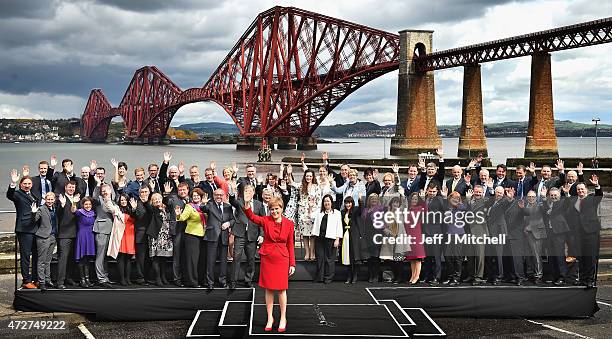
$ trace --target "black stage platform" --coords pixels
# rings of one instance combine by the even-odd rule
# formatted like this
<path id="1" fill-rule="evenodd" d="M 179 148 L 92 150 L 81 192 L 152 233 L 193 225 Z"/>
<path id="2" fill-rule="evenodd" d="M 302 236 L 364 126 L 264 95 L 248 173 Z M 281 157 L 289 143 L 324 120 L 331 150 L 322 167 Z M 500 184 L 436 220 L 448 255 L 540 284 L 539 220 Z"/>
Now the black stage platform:
<path id="1" fill-rule="evenodd" d="M 576 318 L 593 316 L 598 309 L 595 299 L 597 288 L 590 289 L 580 286 L 531 285 L 519 287 L 513 285 L 483 286 L 460 285 L 455 287 L 382 283 L 369 283 L 362 281 L 355 284 L 344 284 L 346 266 L 337 265 L 336 281 L 330 284 L 311 283 L 315 270 L 315 262 L 298 261 L 296 274 L 291 277 L 288 293 L 288 335 L 306 336 L 378 337 L 444 336 L 444 331 L 429 317 L 490 317 L 494 318 L 539 317 L 558 317 Z M 192 320 L 187 337 L 203 336 L 227 337 L 280 335 L 276 332 L 263 332 L 265 313 L 264 291 L 259 288 L 238 288 L 233 291 L 217 288 L 210 292 L 203 288 L 183 288 L 170 285 L 162 287 L 113 285 L 113 289 L 91 288 L 68 288 L 64 290 L 50 289 L 46 291 L 17 289 L 13 305 L 17 311 L 64 312 L 85 314 L 102 321 Z M 366 268 L 362 266 L 360 278 L 365 278 Z"/>

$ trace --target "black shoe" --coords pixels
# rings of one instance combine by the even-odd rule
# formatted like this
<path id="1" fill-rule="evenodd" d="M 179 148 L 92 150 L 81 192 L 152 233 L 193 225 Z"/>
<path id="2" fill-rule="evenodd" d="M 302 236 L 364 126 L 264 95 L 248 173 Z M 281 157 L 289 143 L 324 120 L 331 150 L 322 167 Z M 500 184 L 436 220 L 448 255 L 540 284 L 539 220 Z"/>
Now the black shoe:
<path id="1" fill-rule="evenodd" d="M 586 282 L 586 287 L 587 289 L 591 289 L 595 287 L 595 282 L 593 281 L 590 281 Z"/>
<path id="2" fill-rule="evenodd" d="M 526 280 L 522 278 L 518 278 L 520 279 L 517 279 L 516 284 L 516 286 L 523 286 L 525 281 L 526 281 Z"/>
<path id="3" fill-rule="evenodd" d="M 252 282 L 245 282 L 244 284 L 246 288 L 252 288 L 253 286 Z"/>
<path id="4" fill-rule="evenodd" d="M 477 286 L 481 285 L 485 283 L 485 280 L 477 277 L 475 278 L 474 278 L 471 284 L 473 285 L 471 286 Z"/>
<path id="5" fill-rule="evenodd" d="M 461 281 L 465 283 L 470 283 L 474 281 L 474 278 L 472 277 L 468 277 L 464 279 Z"/>
<path id="6" fill-rule="evenodd" d="M 578 280 L 574 280 L 572 284 L 573 286 L 577 286 L 584 285 L 584 282 Z"/>
<path id="7" fill-rule="evenodd" d="M 452 281 L 449 279 L 446 280 L 442 282 L 443 285 L 447 285 Z"/>
<path id="8" fill-rule="evenodd" d="M 228 286 L 229 290 L 235 290 L 236 288 L 236 284 L 235 282 L 231 282 Z"/>
<path id="9" fill-rule="evenodd" d="M 431 286 L 438 286 L 440 283 L 441 282 L 437 279 L 435 279 L 433 280 L 429 283 Z"/>
<path id="10" fill-rule="evenodd" d="M 65 282 L 66 285 L 75 286 L 78 284 L 73 280 L 71 279 L 66 279 Z"/>
<path id="11" fill-rule="evenodd" d="M 458 286 L 460 284 L 459 281 L 458 281 L 454 279 L 450 281 L 449 286 Z"/>
<path id="12" fill-rule="evenodd" d="M 120 280 L 120 285 L 125 286 L 127 286 L 127 281 L 123 280 Z"/>
<path id="13" fill-rule="evenodd" d="M 60 285 L 58 285 L 57 288 L 62 290 L 66 289 L 66 286 L 62 284 Z"/>
<path id="14" fill-rule="evenodd" d="M 184 285 L 180 280 L 176 280 L 172 283 L 178 287 L 184 287 Z"/>
<path id="15" fill-rule="evenodd" d="M 560 278 L 555 281 L 552 283 L 556 286 L 561 286 L 565 284 L 565 282 L 563 278 Z"/>
<path id="16" fill-rule="evenodd" d="M 39 283 L 38 288 L 42 291 L 40 292 L 45 292 L 47 289 L 46 285 L 44 284 L 46 283 Z"/>
<path id="17" fill-rule="evenodd" d="M 45 282 L 46 287 L 51 288 L 56 288 L 56 285 L 50 281 L 46 281 L 48 282 Z"/>
<path id="18" fill-rule="evenodd" d="M 324 282 L 324 284 L 329 284 L 333 281 L 329 279 L 325 279 Z"/>
<path id="19" fill-rule="evenodd" d="M 162 279 L 162 284 L 165 285 L 169 285 L 169 283 L 167 279 L 163 278 Z"/>
<path id="20" fill-rule="evenodd" d="M 137 279 L 135 281 L 136 284 L 141 285 L 146 285 L 146 283 L 145 279 L 141 278 Z"/>
<path id="21" fill-rule="evenodd" d="M 500 279 L 495 279 L 490 283 L 495 286 L 499 286 L 501 283 Z"/>
<path id="22" fill-rule="evenodd" d="M 544 283 L 542 279 L 543 278 L 537 278 L 534 280 L 534 284 L 537 285 L 543 285 Z"/>
<path id="23" fill-rule="evenodd" d="M 108 282 L 102 282 L 97 284 L 99 285 L 98 286 L 105 288 L 110 289 L 112 288 L 111 284 Z"/>
<path id="24" fill-rule="evenodd" d="M 222 288 L 227 288 L 228 284 L 227 286 L 227 283 L 223 282 L 225 283 L 221 283 L 218 285 Z"/>
<path id="25" fill-rule="evenodd" d="M 211 284 L 210 284 L 206 286 L 207 290 L 208 292 L 209 290 L 209 292 L 214 290 L 214 286 Z"/>

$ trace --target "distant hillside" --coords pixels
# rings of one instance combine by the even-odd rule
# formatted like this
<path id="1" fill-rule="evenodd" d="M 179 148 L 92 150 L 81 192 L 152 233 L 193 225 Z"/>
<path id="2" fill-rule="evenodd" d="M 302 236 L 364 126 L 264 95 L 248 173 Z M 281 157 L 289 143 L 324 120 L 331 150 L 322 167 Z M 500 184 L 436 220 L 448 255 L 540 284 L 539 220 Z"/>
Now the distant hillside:
<path id="1" fill-rule="evenodd" d="M 315 130 L 315 135 L 323 138 L 372 137 L 391 137 L 395 132 L 395 125 L 380 125 L 369 122 L 356 122 L 351 124 L 340 124 L 328 126 L 320 126 Z M 488 124 L 485 125 L 485 136 L 492 137 L 525 136 L 527 131 L 527 121 L 520 122 L 508 122 Z M 555 125 L 557 136 L 564 137 L 594 136 L 595 132 L 595 128 L 593 124 L 587 124 L 574 122 L 566 120 L 555 120 Z M 199 134 L 238 134 L 238 129 L 234 124 L 218 123 L 196 123 L 181 125 L 176 129 L 191 130 Z M 459 137 L 460 125 L 439 125 L 438 128 L 441 135 L 448 137 Z M 612 137 L 612 125 L 600 124 L 598 130 L 598 135 L 604 137 Z"/>

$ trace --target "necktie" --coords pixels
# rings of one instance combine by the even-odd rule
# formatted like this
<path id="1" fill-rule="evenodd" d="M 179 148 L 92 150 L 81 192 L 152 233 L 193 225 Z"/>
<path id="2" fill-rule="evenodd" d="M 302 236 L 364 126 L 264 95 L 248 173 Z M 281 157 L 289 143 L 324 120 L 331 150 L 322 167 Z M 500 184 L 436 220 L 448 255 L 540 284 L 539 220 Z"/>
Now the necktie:
<path id="1" fill-rule="evenodd" d="M 455 191 L 456 186 L 458 181 L 455 179 L 454 179 L 452 183 L 451 192 L 454 191 Z"/>
<path id="2" fill-rule="evenodd" d="M 43 178 L 45 185 L 45 190 L 44 194 L 45 194 L 50 191 L 49 183 L 48 180 L 44 179 Z"/>
<path id="3" fill-rule="evenodd" d="M 217 188 L 214 182 L 213 182 L 209 185 L 211 185 L 213 192 L 217 189 Z"/>
<path id="4" fill-rule="evenodd" d="M 264 209 L 266 217 L 267 216 L 269 215 L 268 206 L 267 204 L 264 204 Z"/>
<path id="5" fill-rule="evenodd" d="M 222 205 L 220 204 L 218 204 L 219 212 L 220 210 L 222 221 L 223 219 L 223 212 Z"/>
<path id="6" fill-rule="evenodd" d="M 517 188 L 519 198 L 522 199 L 523 197 L 523 183 L 522 179 L 520 179 L 518 185 L 518 190 Z"/>

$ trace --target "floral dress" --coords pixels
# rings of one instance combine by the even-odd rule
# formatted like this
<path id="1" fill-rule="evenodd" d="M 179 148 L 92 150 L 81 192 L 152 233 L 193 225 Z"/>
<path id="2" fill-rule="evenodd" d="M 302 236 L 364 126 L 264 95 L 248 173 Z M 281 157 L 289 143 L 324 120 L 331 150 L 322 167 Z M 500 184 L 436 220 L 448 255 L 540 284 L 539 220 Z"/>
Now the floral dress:
<path id="1" fill-rule="evenodd" d="M 310 189 L 308 190 L 308 194 L 302 194 L 301 187 L 301 183 L 296 186 L 299 196 L 298 203 L 298 207 L 297 218 L 300 232 L 302 236 L 311 236 L 313 225 L 313 217 L 310 212 L 309 203 L 310 196 L 314 198 L 314 206 L 313 211 L 320 210 L 321 202 L 322 199 L 320 187 L 317 185 L 311 185 Z"/>
<path id="2" fill-rule="evenodd" d="M 287 188 L 289 191 L 289 199 L 284 209 L 283 216 L 291 220 L 294 224 L 294 233 L 297 238 L 300 234 L 299 229 L 299 225 L 297 221 L 297 214 L 299 195 L 299 190 L 292 185 L 288 185 Z"/>
<path id="3" fill-rule="evenodd" d="M 157 212 L 160 213 L 163 221 L 159 232 L 157 238 L 149 237 L 149 245 L 150 257 L 160 256 L 163 257 L 172 257 L 173 253 L 173 244 L 172 239 L 170 235 L 169 228 L 169 224 L 168 220 L 167 213 L 163 212 Z"/>

